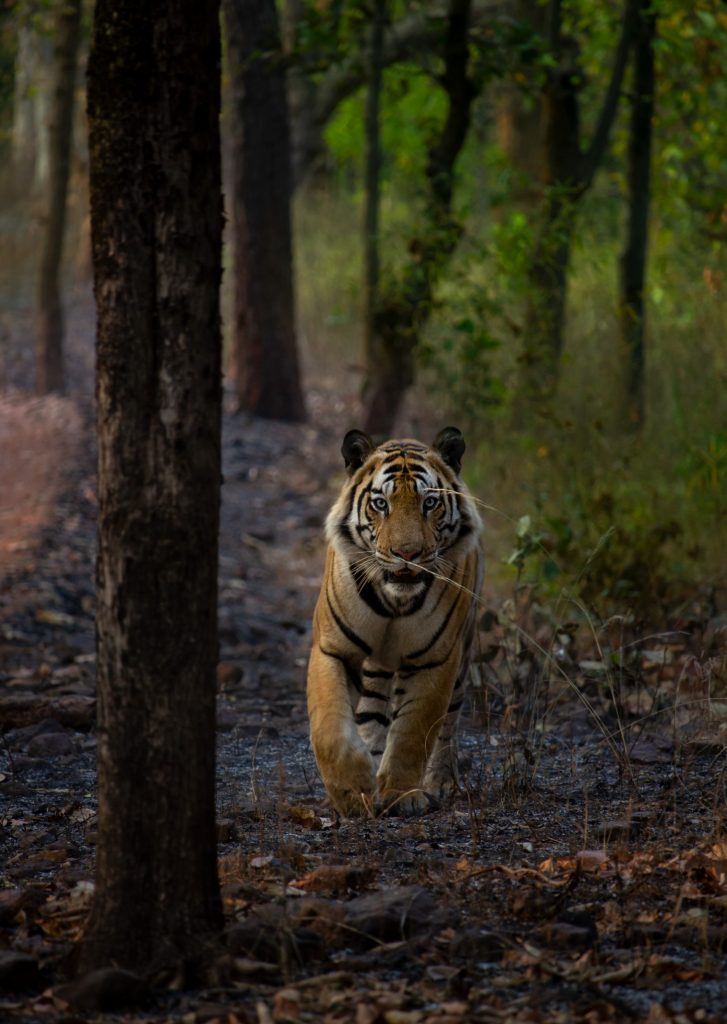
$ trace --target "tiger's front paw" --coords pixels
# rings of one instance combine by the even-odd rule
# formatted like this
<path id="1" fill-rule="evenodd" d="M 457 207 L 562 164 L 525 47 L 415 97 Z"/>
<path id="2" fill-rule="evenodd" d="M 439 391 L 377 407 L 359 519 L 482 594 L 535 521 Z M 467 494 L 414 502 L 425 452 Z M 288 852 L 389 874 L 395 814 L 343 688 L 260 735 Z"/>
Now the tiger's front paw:
<path id="1" fill-rule="evenodd" d="M 437 801 L 420 784 L 410 783 L 403 779 L 398 779 L 380 771 L 377 780 L 377 798 L 376 802 L 377 812 L 397 816 L 413 816 L 423 814 L 437 807 Z"/>
<path id="2" fill-rule="evenodd" d="M 375 783 L 375 773 L 373 761 L 368 751 L 362 747 L 346 747 L 337 752 L 337 756 L 327 764 L 319 763 L 324 783 L 330 798 L 337 811 L 344 816 L 357 817 L 373 814 Z"/>
<path id="3" fill-rule="evenodd" d="M 424 781 L 424 789 L 437 800 L 444 803 L 451 802 L 459 791 L 459 778 L 449 765 L 433 771 L 427 771 Z"/>

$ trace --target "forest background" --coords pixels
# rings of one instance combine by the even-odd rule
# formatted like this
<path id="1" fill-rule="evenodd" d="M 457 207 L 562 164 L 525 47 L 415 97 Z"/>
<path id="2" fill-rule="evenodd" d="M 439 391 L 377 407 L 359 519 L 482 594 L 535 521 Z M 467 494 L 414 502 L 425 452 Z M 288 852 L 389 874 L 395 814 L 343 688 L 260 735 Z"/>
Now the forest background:
<path id="1" fill-rule="evenodd" d="M 304 417 L 295 347 L 305 382 L 336 371 L 362 390 L 361 419 L 375 433 L 391 433 L 401 401 L 439 421 L 457 421 L 469 440 L 469 482 L 492 509 L 487 520 L 505 564 L 490 566 L 495 578 L 528 580 L 552 595 L 567 589 L 600 614 L 627 612 L 655 626 L 680 615 L 691 601 L 716 608 L 723 586 L 727 483 L 725 291 L 727 136 L 724 130 L 726 15 L 718 2 L 536 2 L 435 4 L 290 1 L 277 13 L 269 3 L 249 4 L 245 43 L 236 42 L 228 4 L 222 133 L 232 229 L 228 233 L 223 301 L 227 358 L 243 409 L 283 418 Z M 253 302 L 233 265 L 235 151 L 241 76 L 287 77 L 290 124 L 290 150 L 296 316 L 290 347 L 266 355 L 279 406 L 265 408 L 265 389 L 252 397 L 240 328 L 239 302 Z M 76 5 L 10 3 L 0 12 L 0 119 L 4 315 L 44 304 L 37 284 L 52 208 L 53 139 L 45 132 L 62 64 L 63 18 Z M 66 294 L 89 275 L 84 76 L 78 73 L 63 258 L 57 277 Z M 81 22 L 77 62 L 83 64 L 88 32 Z M 237 45 L 248 46 L 242 65 L 236 58 Z M 262 304 L 280 305 L 269 291 Z"/>
<path id="2" fill-rule="evenodd" d="M 723 720 L 724 661 L 724 548 L 727 457 L 724 326 L 725 153 L 723 57 L 727 18 L 717 3 L 446 0 L 444 4 L 224 0 L 221 21 L 226 44 L 220 75 L 218 10 L 186 0 L 145 7 L 132 0 L 97 0 L 88 75 L 84 76 L 91 12 L 78 0 L 9 4 L 0 13 L 2 356 L 2 387 L 34 379 L 36 392 L 78 394 L 90 440 L 91 390 L 71 378 L 81 367 L 63 317 L 74 305 L 87 310 L 83 344 L 91 354 L 90 248 L 95 269 L 99 537 L 95 625 L 99 734 L 115 738 L 99 745 L 97 886 L 85 964 L 145 964 L 173 939 L 179 952 L 222 925 L 216 870 L 213 743 L 220 652 L 215 599 L 245 592 L 257 608 L 270 572 L 248 576 L 248 563 L 273 534 L 250 534 L 228 587 L 218 585 L 220 180 L 219 79 L 227 229 L 222 296 L 228 404 L 248 415 L 226 423 L 226 438 L 284 460 L 268 418 L 301 423 L 355 393 L 350 418 L 378 436 L 410 423 L 419 435 L 453 421 L 467 433 L 467 478 L 485 505 L 494 607 L 482 614 L 481 691 L 495 694 L 512 750 L 520 750 L 511 722 L 531 739 L 549 735 L 537 720 L 554 682 L 593 717 L 623 783 L 634 782 L 632 763 L 663 766 L 677 742 L 635 750 L 622 724 L 627 706 L 640 738 L 644 721 L 698 707 L 710 727 Z M 319 537 L 332 463 L 309 451 L 297 478 L 271 504 L 319 502 L 304 514 Z M 708 793 L 696 766 L 703 817 L 672 825 L 680 845 L 722 836 L 722 779 Z M 9 683 L 42 687 L 67 655 L 56 651 L 40 666 L 29 642 Z M 269 688 L 258 686 L 250 646 L 237 645 L 234 677 L 258 709 Z M 226 485 L 245 481 L 251 517 L 266 484 L 250 451 Z M 502 770 L 505 815 L 533 781 L 526 756 L 521 781 Z M 141 890 L 134 834 L 143 807 L 143 843 L 158 857 Z M 655 666 L 676 706 L 639 691 L 645 665 Z M 40 607 L 32 627 L 76 628 L 74 615 Z M 72 605 L 91 617 L 90 556 L 82 566 L 84 599 Z M 624 834 L 631 832 L 631 799 L 607 776 L 602 790 L 629 804 Z M 288 563 L 296 557 L 288 519 L 278 518 Z M 588 648 L 570 655 L 579 621 L 587 621 Z M 471 846 L 489 855 L 470 805 Z M 269 673 L 287 693 L 291 658 Z M 284 624 L 304 636 L 308 612 L 294 613 Z M 296 455 L 326 433 L 301 429 Z M 629 665 L 636 665 L 636 692 L 621 696 Z M 590 821 L 589 789 L 573 812 Z M 510 622 L 512 584 L 525 600 Z M 16 339 L 33 335 L 36 345 L 18 353 Z M 178 845 L 198 859 L 179 868 Z M 542 854 L 565 850 L 561 835 Z M 285 712 L 304 730 L 304 712 Z M 708 856 L 724 862 L 721 841 Z"/>

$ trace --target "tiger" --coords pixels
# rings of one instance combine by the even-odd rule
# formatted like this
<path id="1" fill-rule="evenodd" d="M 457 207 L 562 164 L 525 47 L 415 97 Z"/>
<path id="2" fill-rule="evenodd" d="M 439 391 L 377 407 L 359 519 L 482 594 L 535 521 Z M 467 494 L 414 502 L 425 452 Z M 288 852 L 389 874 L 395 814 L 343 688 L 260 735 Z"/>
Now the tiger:
<path id="1" fill-rule="evenodd" d="M 326 519 L 327 552 L 323 579 L 313 618 L 312 641 L 307 677 L 307 701 L 311 744 L 324 785 L 335 810 L 345 816 L 422 813 L 458 790 L 457 727 L 469 670 L 483 564 L 480 540 L 482 525 L 474 500 L 459 475 L 465 443 L 461 430 L 450 426 L 440 431 L 430 447 L 413 439 L 390 440 L 378 446 L 360 429 L 347 432 L 341 448 L 348 476 Z"/>

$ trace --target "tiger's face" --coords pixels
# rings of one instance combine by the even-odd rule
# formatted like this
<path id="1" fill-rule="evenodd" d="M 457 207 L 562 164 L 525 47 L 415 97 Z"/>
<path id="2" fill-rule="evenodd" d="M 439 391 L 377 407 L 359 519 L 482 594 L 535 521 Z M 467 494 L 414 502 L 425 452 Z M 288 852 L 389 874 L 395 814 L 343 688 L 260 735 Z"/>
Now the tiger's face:
<path id="1" fill-rule="evenodd" d="M 327 520 L 327 534 L 330 542 L 346 559 L 361 583 L 372 583 L 397 602 L 413 598 L 428 586 L 447 564 L 461 557 L 477 542 L 481 522 L 458 474 L 464 441 L 456 428 L 445 428 L 430 447 L 413 440 L 389 441 L 378 447 L 363 433 L 353 430 L 346 435 L 342 450 L 350 475 Z"/>

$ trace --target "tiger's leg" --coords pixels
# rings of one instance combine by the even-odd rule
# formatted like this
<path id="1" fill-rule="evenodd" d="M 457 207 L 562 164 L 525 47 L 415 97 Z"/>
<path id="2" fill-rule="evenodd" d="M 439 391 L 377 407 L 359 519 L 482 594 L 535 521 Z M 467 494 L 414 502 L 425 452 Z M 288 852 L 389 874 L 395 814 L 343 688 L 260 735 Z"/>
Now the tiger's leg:
<path id="1" fill-rule="evenodd" d="M 339 656 L 325 652 L 316 643 L 311 652 L 308 671 L 307 694 L 311 741 L 318 766 L 326 789 L 336 809 L 342 814 L 352 816 L 365 814 L 372 804 L 375 785 L 375 768 L 370 754 L 359 734 L 354 719 L 354 708 L 360 687 L 357 668 Z"/>
<path id="2" fill-rule="evenodd" d="M 361 673 L 361 683 L 355 717 L 359 732 L 377 766 L 385 749 L 390 720 L 390 707 L 391 693 L 394 677 L 394 672 L 382 668 L 367 659 L 364 663 Z"/>
<path id="3" fill-rule="evenodd" d="M 451 796 L 459 786 L 458 755 L 458 727 L 462 706 L 465 699 L 472 656 L 476 622 L 476 604 L 472 603 L 463 634 L 462 654 L 448 708 L 436 745 L 427 766 L 424 783 L 425 790 L 440 799 Z M 474 593 L 479 593 L 482 583 L 482 565 L 478 559 L 472 586 Z"/>
<path id="4" fill-rule="evenodd" d="M 425 772 L 424 785 L 425 791 L 440 799 L 451 796 L 459 786 L 458 757 L 458 724 L 465 697 L 469 671 L 469 662 L 461 666 L 452 693 L 447 712 Z"/>
<path id="5" fill-rule="evenodd" d="M 398 677 L 394 692 L 394 708 L 386 748 L 377 775 L 377 793 L 380 804 L 395 813 L 406 814 L 418 813 L 430 807 L 431 801 L 424 784 L 425 769 L 436 748 L 440 732 L 446 719 L 454 687 L 456 662 L 451 655 L 448 662 L 436 668 L 406 673 L 406 678 Z"/>

